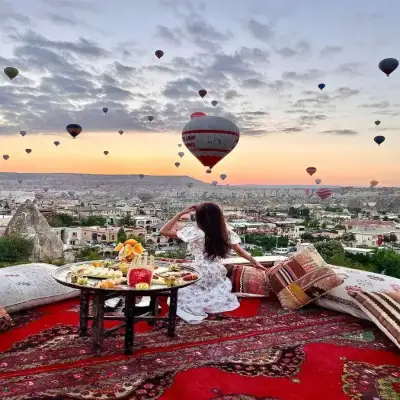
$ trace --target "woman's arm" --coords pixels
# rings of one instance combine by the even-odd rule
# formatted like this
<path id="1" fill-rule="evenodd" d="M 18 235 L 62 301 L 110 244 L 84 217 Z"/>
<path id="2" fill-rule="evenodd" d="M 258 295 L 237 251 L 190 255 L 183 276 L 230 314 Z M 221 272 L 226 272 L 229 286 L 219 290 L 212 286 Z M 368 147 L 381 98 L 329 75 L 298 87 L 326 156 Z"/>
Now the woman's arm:
<path id="1" fill-rule="evenodd" d="M 160 229 L 160 234 L 167 237 L 173 238 L 177 238 L 177 232 L 175 228 L 174 227 L 175 225 L 183 215 L 187 214 L 192 211 L 196 210 L 196 206 L 191 206 L 187 208 L 178 213 L 170 220 Z"/>
<path id="2" fill-rule="evenodd" d="M 256 260 L 245 250 L 238 244 L 233 244 L 235 245 L 231 245 L 232 248 L 236 253 L 239 256 L 246 259 L 247 260 L 256 268 L 257 268 L 265 270 L 268 269 L 265 267 Z"/>

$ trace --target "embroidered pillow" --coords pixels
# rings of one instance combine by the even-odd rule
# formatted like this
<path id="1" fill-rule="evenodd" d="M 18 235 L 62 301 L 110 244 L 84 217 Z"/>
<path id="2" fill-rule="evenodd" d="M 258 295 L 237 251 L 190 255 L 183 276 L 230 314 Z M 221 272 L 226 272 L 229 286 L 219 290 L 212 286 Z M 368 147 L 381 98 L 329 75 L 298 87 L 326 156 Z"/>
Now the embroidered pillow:
<path id="1" fill-rule="evenodd" d="M 283 307 L 291 309 L 298 309 L 311 302 L 343 283 L 343 279 L 327 266 L 322 258 L 313 246 L 308 246 L 288 259 L 271 268 L 269 275 L 269 282 L 272 289 L 278 297 Z"/>
<path id="2" fill-rule="evenodd" d="M 249 266 L 241 265 L 236 265 L 229 271 L 228 276 L 232 283 L 232 293 L 239 297 L 268 297 L 270 293 L 268 278 L 266 272 Z"/>
<path id="3" fill-rule="evenodd" d="M 348 292 L 354 299 L 360 307 L 377 326 L 384 333 L 400 348 L 400 292 L 371 292 L 359 291 L 357 292 Z"/>
<path id="4" fill-rule="evenodd" d="M 0 306 L 0 332 L 3 332 L 7 330 L 13 326 L 14 324 L 12 320 L 12 319 L 1 305 Z"/>

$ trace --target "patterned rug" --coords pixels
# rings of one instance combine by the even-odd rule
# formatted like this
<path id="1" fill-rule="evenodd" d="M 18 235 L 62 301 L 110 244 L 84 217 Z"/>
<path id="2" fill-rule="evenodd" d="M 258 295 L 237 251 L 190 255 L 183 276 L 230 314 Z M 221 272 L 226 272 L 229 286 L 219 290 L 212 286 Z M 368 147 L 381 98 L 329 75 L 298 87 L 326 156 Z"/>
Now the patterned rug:
<path id="1" fill-rule="evenodd" d="M 0 336 L 0 398 L 24 400 L 45 399 L 120 399 L 143 400 L 155 399 L 170 400 L 301 400 L 337 400 L 346 399 L 357 400 L 400 399 L 400 359 L 398 351 L 371 323 L 318 308 L 308 308 L 295 312 L 282 309 L 275 300 L 243 299 L 239 309 L 227 314 L 213 316 L 200 325 L 188 325 L 179 320 L 175 339 L 168 338 L 163 323 L 152 327 L 143 322 L 136 325 L 136 346 L 134 356 L 123 356 L 123 332 L 117 331 L 105 339 L 104 349 L 100 356 L 92 353 L 89 339 L 77 337 L 78 309 L 76 300 L 70 300 L 14 316 L 16 327 Z"/>

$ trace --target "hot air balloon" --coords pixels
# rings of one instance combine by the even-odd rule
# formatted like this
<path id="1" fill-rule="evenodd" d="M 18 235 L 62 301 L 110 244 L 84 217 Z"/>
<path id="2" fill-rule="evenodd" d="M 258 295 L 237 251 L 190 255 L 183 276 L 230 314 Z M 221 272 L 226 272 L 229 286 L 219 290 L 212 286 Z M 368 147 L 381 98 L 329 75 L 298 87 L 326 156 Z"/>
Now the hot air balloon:
<path id="1" fill-rule="evenodd" d="M 201 97 L 203 98 L 207 95 L 207 91 L 204 89 L 200 89 L 198 92 Z"/>
<path id="2" fill-rule="evenodd" d="M 374 139 L 374 140 L 379 146 L 385 141 L 385 137 L 383 136 L 376 136 Z"/>
<path id="3" fill-rule="evenodd" d="M 104 151 L 105 152 L 103 152 L 105 156 L 106 154 L 106 157 L 109 153 L 109 151 Z"/>
<path id="4" fill-rule="evenodd" d="M 306 170 L 309 175 L 311 176 L 318 170 L 314 167 L 308 167 Z"/>
<path id="5" fill-rule="evenodd" d="M 190 152 L 205 166 L 211 169 L 235 148 L 239 140 L 240 136 L 239 128 L 232 122 L 225 118 L 217 116 L 206 116 L 201 118 L 195 118 L 189 121 L 184 127 L 182 131 L 182 138 L 183 142 Z"/>
<path id="6" fill-rule="evenodd" d="M 181 166 L 180 165 L 180 162 L 175 162 L 174 166 L 175 165 L 177 167 Z"/>
<path id="7" fill-rule="evenodd" d="M 30 149 L 25 149 L 25 151 L 28 155 L 29 154 L 33 151 Z"/>
<path id="8" fill-rule="evenodd" d="M 140 190 L 137 195 L 138 198 L 144 203 L 145 203 L 149 201 L 154 198 L 154 193 L 148 190 Z"/>
<path id="9" fill-rule="evenodd" d="M 318 189 L 315 193 L 319 198 L 323 200 L 327 199 L 332 196 L 332 191 L 330 189 L 326 188 L 320 188 L 322 189 Z"/>
<path id="10" fill-rule="evenodd" d="M 144 178 L 144 174 L 139 174 L 140 179 L 143 179 Z"/>
<path id="11" fill-rule="evenodd" d="M 81 132 L 82 131 L 82 127 L 80 125 L 76 124 L 71 124 L 67 125 L 66 129 L 71 136 L 75 139 Z"/>
<path id="12" fill-rule="evenodd" d="M 321 179 L 316 179 L 315 182 L 318 186 L 322 181 Z"/>
<path id="13" fill-rule="evenodd" d="M 207 114 L 203 112 L 195 112 L 193 113 L 192 113 L 190 117 L 191 119 L 203 117 L 208 115 Z"/>
<path id="14" fill-rule="evenodd" d="M 148 119 L 150 122 L 153 121 L 154 117 L 150 115 L 149 117 L 148 115 Z"/>
<path id="15" fill-rule="evenodd" d="M 123 130 L 119 130 L 118 132 L 121 136 L 124 132 Z"/>
<path id="16" fill-rule="evenodd" d="M 179 152 L 178 155 L 182 158 L 184 156 L 184 152 Z"/>
<path id="17" fill-rule="evenodd" d="M 314 193 L 314 190 L 312 189 L 307 189 L 306 188 L 305 193 L 307 197 L 312 197 Z"/>
<path id="18" fill-rule="evenodd" d="M 218 102 L 219 101 L 214 100 L 210 102 L 212 103 L 211 104 L 215 107 L 217 106 Z"/>
<path id="19" fill-rule="evenodd" d="M 20 131 L 20 135 L 24 137 L 27 133 L 26 131 Z"/>
<path id="20" fill-rule="evenodd" d="M 206 172 L 207 174 L 211 174 L 212 170 L 210 168 L 206 170 Z"/>
<path id="21" fill-rule="evenodd" d="M 318 87 L 321 91 L 322 90 L 324 89 L 326 85 L 324 83 L 320 83 L 319 85 L 318 83 Z"/>
<path id="22" fill-rule="evenodd" d="M 178 147 L 182 147 L 182 144 L 178 144 Z"/>
<path id="23" fill-rule="evenodd" d="M 373 188 L 377 186 L 379 182 L 375 180 L 371 180 L 373 181 L 370 181 L 370 187 Z"/>
<path id="24" fill-rule="evenodd" d="M 215 186 L 217 185 L 217 181 L 213 180 L 215 181 L 212 181 L 212 185 Z"/>
<path id="25" fill-rule="evenodd" d="M 108 112 L 108 108 L 107 107 L 103 107 L 102 111 L 106 114 Z"/>
<path id="26" fill-rule="evenodd" d="M 5 72 L 6 76 L 10 78 L 10 80 L 14 79 L 19 73 L 18 69 L 13 67 L 6 67 L 4 70 L 4 74 Z"/>
<path id="27" fill-rule="evenodd" d="M 220 176 L 221 180 L 225 180 L 227 177 L 227 175 L 225 174 L 221 174 Z"/>
<path id="28" fill-rule="evenodd" d="M 193 185 L 193 182 L 190 182 L 186 183 L 186 185 L 189 189 L 193 187 L 194 183 Z"/>
<path id="29" fill-rule="evenodd" d="M 43 187 L 44 192 L 47 193 L 49 189 L 49 187 Z"/>
<path id="30" fill-rule="evenodd" d="M 58 141 L 54 141 L 54 144 L 56 147 L 60 145 L 60 142 Z"/>
<path id="31" fill-rule="evenodd" d="M 376 122 L 375 120 L 375 125 L 378 125 L 376 126 L 380 125 L 381 121 L 377 120 Z"/>
<path id="32" fill-rule="evenodd" d="M 3 155 L 3 159 L 7 161 L 10 157 L 8 156 L 10 155 Z"/>
<path id="33" fill-rule="evenodd" d="M 379 65 L 379 69 L 383 72 L 389 77 L 390 74 L 395 70 L 396 70 L 399 65 L 399 61 L 397 59 L 393 58 L 387 58 L 380 61 Z"/>
<path id="34" fill-rule="evenodd" d="M 164 55 L 164 52 L 161 50 L 157 50 L 156 49 L 155 54 L 159 59 Z"/>

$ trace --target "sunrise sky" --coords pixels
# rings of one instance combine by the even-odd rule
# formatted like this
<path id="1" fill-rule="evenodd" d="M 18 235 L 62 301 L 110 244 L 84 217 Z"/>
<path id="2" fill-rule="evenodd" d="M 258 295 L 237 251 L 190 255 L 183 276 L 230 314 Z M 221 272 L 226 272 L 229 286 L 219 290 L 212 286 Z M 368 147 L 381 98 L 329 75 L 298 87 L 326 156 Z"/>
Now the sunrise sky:
<path id="1" fill-rule="evenodd" d="M 375 178 L 384 186 L 400 186 L 400 68 L 388 78 L 378 69 L 379 60 L 388 57 L 399 58 L 400 2 L 393 0 L 365 0 L 326 2 L 311 0 L 296 1 L 224 0 L 187 1 L 181 0 L 114 1 L 54 0 L 1 0 L 0 5 L 1 65 L 19 68 L 21 74 L 11 82 L 4 74 L 0 79 L 0 155 L 9 154 L 9 161 L 0 160 L 0 172 L 64 172 L 108 174 L 188 175 L 208 182 L 225 172 L 229 184 L 309 184 L 320 177 L 326 185 L 366 185 Z M 181 130 L 194 110 L 227 117 L 237 124 L 242 134 L 238 146 L 214 168 L 212 176 L 205 174 L 205 169 L 183 146 L 184 158 L 178 158 Z M 69 122 L 81 124 L 84 131 L 74 141 L 64 129 Z M 372 141 L 375 135 L 385 135 L 386 141 L 379 147 Z M 312 178 L 304 171 L 309 166 L 315 166 L 318 171 Z M 159 61 L 153 53 L 161 48 L 166 54 Z M 209 92 L 203 100 L 197 93 L 202 87 Z M 322 82 L 327 85 L 321 93 L 317 85 Z M 154 115 L 154 122 L 148 123 L 147 115 Z M 25 138 L 19 135 L 20 129 L 28 132 Z M 216 108 L 209 103 L 213 100 L 220 102 Z M 104 115 L 101 107 L 109 107 L 109 112 Z M 62 143 L 56 148 L 53 143 L 56 139 Z M 374 123 L 375 119 L 382 121 L 378 128 Z M 26 147 L 33 150 L 29 156 L 25 152 Z M 176 161 L 182 162 L 178 169 L 173 165 Z"/>

